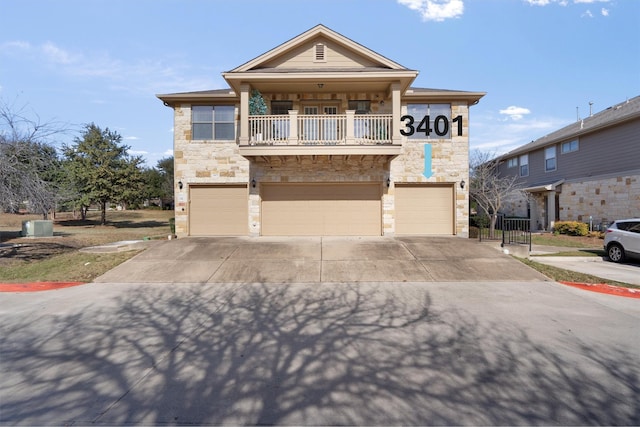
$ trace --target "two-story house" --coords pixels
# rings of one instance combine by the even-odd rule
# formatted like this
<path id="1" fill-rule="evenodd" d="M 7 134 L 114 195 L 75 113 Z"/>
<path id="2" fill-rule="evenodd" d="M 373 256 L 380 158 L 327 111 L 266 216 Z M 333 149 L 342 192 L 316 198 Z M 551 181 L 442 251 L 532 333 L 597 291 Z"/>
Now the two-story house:
<path id="1" fill-rule="evenodd" d="M 484 93 L 411 87 L 419 71 L 409 69 L 323 26 L 319 25 L 222 75 L 229 89 L 157 95 L 163 102 L 174 110 L 175 222 L 177 236 L 245 235 L 252 236 L 311 236 L 334 235 L 372 236 L 439 234 L 468 236 L 469 134 L 469 107 L 477 103 Z"/>
<path id="2" fill-rule="evenodd" d="M 574 123 L 501 156 L 498 171 L 501 176 L 519 176 L 530 196 L 529 201 L 523 200 L 510 206 L 504 213 L 521 216 L 529 215 L 536 229 L 552 230 L 556 221 L 577 221 L 591 223 L 594 229 L 618 219 L 640 216 L 640 95 L 613 106 Z"/>

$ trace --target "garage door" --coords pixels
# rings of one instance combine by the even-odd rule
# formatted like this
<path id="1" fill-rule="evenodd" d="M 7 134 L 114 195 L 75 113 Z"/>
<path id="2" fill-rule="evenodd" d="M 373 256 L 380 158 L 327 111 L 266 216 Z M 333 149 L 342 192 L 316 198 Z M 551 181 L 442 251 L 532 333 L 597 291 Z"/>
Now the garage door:
<path id="1" fill-rule="evenodd" d="M 402 185 L 396 184 L 395 188 L 396 234 L 401 235 L 417 235 L 454 234 L 454 191 L 452 185 Z"/>
<path id="2" fill-rule="evenodd" d="M 262 235 L 271 235 L 321 236 L 326 235 L 365 235 L 378 236 L 382 235 L 381 220 L 381 183 L 368 184 L 352 183 L 308 184 L 263 184 L 261 187 Z"/>
<path id="3" fill-rule="evenodd" d="M 239 235 L 248 235 L 248 193 L 246 185 L 225 185 L 221 186 L 190 186 L 189 234 L 193 236 Z"/>

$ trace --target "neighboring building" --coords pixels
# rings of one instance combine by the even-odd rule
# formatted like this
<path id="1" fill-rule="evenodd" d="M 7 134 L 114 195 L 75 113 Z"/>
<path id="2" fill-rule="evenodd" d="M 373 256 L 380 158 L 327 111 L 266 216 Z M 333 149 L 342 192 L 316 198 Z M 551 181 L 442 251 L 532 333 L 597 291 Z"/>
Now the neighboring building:
<path id="1" fill-rule="evenodd" d="M 223 75 L 231 89 L 157 95 L 164 103 L 174 109 L 174 134 L 176 235 L 181 236 L 236 235 L 354 235 L 358 236 L 423 235 L 435 234 L 468 236 L 469 131 L 469 106 L 477 103 L 485 93 L 414 88 L 410 85 L 419 74 L 323 26 L 319 25 Z M 252 115 L 253 106 L 267 106 L 267 115 Z"/>
<path id="2" fill-rule="evenodd" d="M 515 204 L 505 213 L 521 216 L 530 216 L 537 229 L 552 230 L 556 221 L 577 221 L 591 223 L 594 229 L 600 228 L 617 219 L 636 217 L 640 216 L 640 95 L 583 119 L 499 157 L 499 175 L 519 175 L 531 196 L 529 204 L 525 201 Z"/>

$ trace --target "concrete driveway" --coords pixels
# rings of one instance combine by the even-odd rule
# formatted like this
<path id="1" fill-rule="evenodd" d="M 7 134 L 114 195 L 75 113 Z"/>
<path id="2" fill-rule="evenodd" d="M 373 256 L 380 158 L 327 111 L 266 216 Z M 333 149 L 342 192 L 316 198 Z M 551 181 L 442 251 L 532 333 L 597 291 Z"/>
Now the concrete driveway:
<path id="1" fill-rule="evenodd" d="M 159 242 L 142 253 L 98 278 L 95 282 L 132 283 L 315 283 L 473 281 L 498 281 L 509 280 L 542 281 L 547 278 L 490 245 L 485 245 L 474 240 L 451 237 L 408 237 L 388 238 L 380 237 L 364 238 L 332 237 L 284 238 L 213 237 L 209 238 L 186 238 Z"/>

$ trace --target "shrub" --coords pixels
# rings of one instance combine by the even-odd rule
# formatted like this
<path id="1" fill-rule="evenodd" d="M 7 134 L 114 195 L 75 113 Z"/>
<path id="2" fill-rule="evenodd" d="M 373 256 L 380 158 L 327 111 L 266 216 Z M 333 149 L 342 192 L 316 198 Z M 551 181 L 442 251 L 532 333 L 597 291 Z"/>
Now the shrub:
<path id="1" fill-rule="evenodd" d="M 573 236 L 587 236 L 589 233 L 588 224 L 580 222 L 574 221 L 559 221 L 555 223 L 554 232 L 558 234 L 563 234 Z"/>

